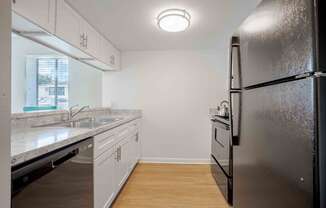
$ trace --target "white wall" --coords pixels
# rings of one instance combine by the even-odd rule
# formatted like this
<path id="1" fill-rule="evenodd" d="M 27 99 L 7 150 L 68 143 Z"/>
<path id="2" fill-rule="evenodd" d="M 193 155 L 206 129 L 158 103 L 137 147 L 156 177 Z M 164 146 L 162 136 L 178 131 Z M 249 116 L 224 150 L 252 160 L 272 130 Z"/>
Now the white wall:
<path id="1" fill-rule="evenodd" d="M 11 0 L 1 0 L 0 3 L 0 198 L 1 208 L 10 208 L 10 111 L 10 94 L 11 90 L 10 79 L 11 76 L 10 71 L 11 40 L 10 34 L 11 32 Z"/>
<path id="2" fill-rule="evenodd" d="M 102 78 L 103 72 L 100 71 L 90 66 L 84 64 L 72 59 L 69 59 L 69 105 L 72 106 L 78 104 L 82 106 L 84 105 L 88 105 L 92 107 L 102 107 Z"/>
<path id="3" fill-rule="evenodd" d="M 69 58 L 69 105 L 71 106 L 76 104 L 85 105 L 89 105 L 93 107 L 102 107 L 102 72 L 92 67 L 77 61 L 73 59 Z M 52 50 L 34 42 L 16 35 L 13 35 L 12 42 L 12 112 L 21 112 L 25 105 L 26 71 L 26 57 L 29 55 L 60 55 L 60 54 Z"/>
<path id="4" fill-rule="evenodd" d="M 114 108 L 143 109 L 143 114 L 142 141 L 143 149 L 143 160 L 147 161 L 172 162 L 206 162 L 209 160 L 210 146 L 210 133 L 211 129 L 208 114 L 209 107 L 214 107 L 222 100 L 227 98 L 227 50 L 221 50 L 222 54 L 215 51 L 162 51 L 128 52 L 122 54 L 122 70 L 118 72 L 108 72 L 104 74 L 103 83 L 103 103 L 105 106 L 110 105 Z"/>

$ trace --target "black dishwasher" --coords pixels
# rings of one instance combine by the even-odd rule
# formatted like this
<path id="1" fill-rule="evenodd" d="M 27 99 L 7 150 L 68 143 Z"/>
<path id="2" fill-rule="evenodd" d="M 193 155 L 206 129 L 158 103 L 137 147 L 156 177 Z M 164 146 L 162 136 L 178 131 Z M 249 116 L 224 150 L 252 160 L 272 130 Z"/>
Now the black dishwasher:
<path id="1" fill-rule="evenodd" d="M 93 139 L 88 139 L 47 154 L 30 162 L 12 167 L 12 208 L 93 208 Z"/>

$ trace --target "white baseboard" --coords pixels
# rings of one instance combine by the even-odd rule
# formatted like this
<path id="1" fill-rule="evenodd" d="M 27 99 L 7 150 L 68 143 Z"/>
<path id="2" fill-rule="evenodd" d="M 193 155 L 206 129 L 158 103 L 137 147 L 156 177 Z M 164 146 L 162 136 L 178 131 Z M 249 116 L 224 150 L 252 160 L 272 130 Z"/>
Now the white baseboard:
<path id="1" fill-rule="evenodd" d="M 144 157 L 140 159 L 140 163 L 155 163 L 172 164 L 210 164 L 210 160 L 208 159 L 198 159 L 174 158 L 160 158 Z"/>

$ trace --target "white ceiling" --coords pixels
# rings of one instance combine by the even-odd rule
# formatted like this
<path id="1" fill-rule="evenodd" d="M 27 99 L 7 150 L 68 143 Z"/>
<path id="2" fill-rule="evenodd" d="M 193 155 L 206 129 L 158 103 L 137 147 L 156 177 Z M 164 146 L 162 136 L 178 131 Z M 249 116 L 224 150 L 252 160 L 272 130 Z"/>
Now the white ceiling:
<path id="1" fill-rule="evenodd" d="M 85 0 L 68 0 L 72 6 L 94 26 L 98 30 L 108 38 L 117 47 L 122 51 L 139 50 L 159 50 L 182 49 L 214 49 L 223 46 L 232 33 L 250 12 L 257 5 L 260 0 Z M 170 8 L 178 8 L 185 9 L 191 14 L 192 18 L 191 26 L 187 31 L 179 33 L 169 33 L 159 30 L 156 24 L 155 18 L 161 11 Z"/>

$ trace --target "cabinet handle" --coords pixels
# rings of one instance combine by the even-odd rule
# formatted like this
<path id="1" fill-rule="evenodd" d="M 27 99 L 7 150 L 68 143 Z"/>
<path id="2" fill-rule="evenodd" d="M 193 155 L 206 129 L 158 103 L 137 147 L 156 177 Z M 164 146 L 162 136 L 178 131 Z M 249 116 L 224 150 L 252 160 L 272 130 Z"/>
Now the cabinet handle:
<path id="1" fill-rule="evenodd" d="M 117 161 L 120 161 L 121 159 L 121 147 L 120 145 L 117 149 Z"/>
<path id="2" fill-rule="evenodd" d="M 84 33 L 80 35 L 80 46 L 83 47 L 84 47 Z"/>
<path id="3" fill-rule="evenodd" d="M 86 33 L 85 42 L 85 47 L 88 48 L 88 35 Z"/>
<path id="4" fill-rule="evenodd" d="M 121 161 L 121 160 L 122 156 L 121 158 L 122 154 L 122 149 L 120 145 L 119 150 L 120 148 L 119 155 L 119 161 Z"/>
<path id="5" fill-rule="evenodd" d="M 115 160 L 118 161 L 118 148 L 115 152 Z"/>

